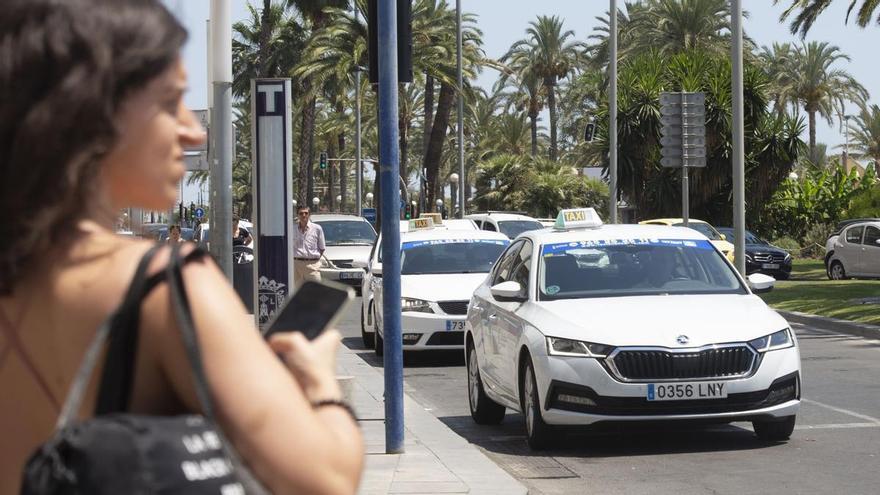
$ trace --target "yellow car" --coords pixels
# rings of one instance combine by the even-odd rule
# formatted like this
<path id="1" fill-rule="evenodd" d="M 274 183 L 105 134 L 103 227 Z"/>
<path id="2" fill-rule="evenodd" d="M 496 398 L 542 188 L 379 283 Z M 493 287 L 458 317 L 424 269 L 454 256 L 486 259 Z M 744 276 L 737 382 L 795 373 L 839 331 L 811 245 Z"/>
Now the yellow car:
<path id="1" fill-rule="evenodd" d="M 720 233 L 709 223 L 691 218 L 688 222 L 688 227 L 694 229 L 707 237 L 715 247 L 717 247 L 732 263 L 734 260 L 734 245 L 726 240 L 726 236 Z M 643 220 L 638 224 L 676 226 L 684 226 L 683 218 L 664 218 L 660 219 Z"/>

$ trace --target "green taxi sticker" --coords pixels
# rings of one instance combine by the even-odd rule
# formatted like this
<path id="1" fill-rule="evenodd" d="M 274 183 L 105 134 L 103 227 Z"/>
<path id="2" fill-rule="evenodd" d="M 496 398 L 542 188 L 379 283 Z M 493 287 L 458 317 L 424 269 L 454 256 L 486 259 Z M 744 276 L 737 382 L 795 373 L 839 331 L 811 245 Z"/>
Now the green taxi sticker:
<path id="1" fill-rule="evenodd" d="M 560 288 L 559 286 L 555 285 L 551 285 L 546 288 L 546 293 L 549 295 L 554 295 L 559 292 Z"/>

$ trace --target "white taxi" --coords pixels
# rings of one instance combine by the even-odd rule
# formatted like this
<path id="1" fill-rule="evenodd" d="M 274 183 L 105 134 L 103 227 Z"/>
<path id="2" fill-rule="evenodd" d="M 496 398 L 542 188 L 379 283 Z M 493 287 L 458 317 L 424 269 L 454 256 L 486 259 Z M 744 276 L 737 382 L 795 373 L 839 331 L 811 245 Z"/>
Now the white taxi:
<path id="1" fill-rule="evenodd" d="M 323 280 L 327 280 L 348 285 L 360 291 L 364 272 L 362 266 L 366 264 L 371 250 L 371 246 L 376 238 L 376 233 L 371 224 L 361 216 L 342 214 L 316 214 L 311 217 L 311 221 L 321 226 L 324 233 L 326 250 L 321 260 L 320 272 Z"/>
<path id="2" fill-rule="evenodd" d="M 507 248 L 487 278 L 476 290 L 468 310 L 466 329 L 469 404 L 473 419 L 480 424 L 500 423 L 507 408 L 524 412 L 528 443 L 536 449 L 551 445 L 557 425 L 585 425 L 639 421 L 693 420 L 719 422 L 751 421 L 759 439 L 786 440 L 793 431 L 801 397 L 801 364 L 796 338 L 788 323 L 754 294 L 772 289 L 774 279 L 757 273 L 743 279 L 705 236 L 690 228 L 641 225 L 604 225 L 592 209 L 562 211 L 553 229 L 524 233 Z"/>
<path id="3" fill-rule="evenodd" d="M 403 351 L 463 349 L 465 320 L 468 304 L 475 288 L 484 280 L 501 253 L 510 241 L 502 233 L 470 230 L 434 229 L 431 219 L 421 219 L 426 228 L 413 229 L 401 234 L 401 297 L 402 309 L 401 322 Z M 381 277 L 381 257 L 371 267 L 374 283 L 373 288 L 374 308 L 382 308 L 383 296 Z M 383 355 L 383 330 L 382 311 L 377 309 L 373 314 L 376 355 Z M 411 224 L 420 222 L 414 219 Z"/>
<path id="4" fill-rule="evenodd" d="M 361 282 L 360 292 L 361 298 L 361 328 L 363 344 L 367 348 L 374 348 L 374 319 L 373 315 L 376 307 L 374 303 L 373 288 L 381 280 L 381 274 L 374 276 L 371 269 L 372 266 L 381 266 L 381 261 L 379 261 L 381 241 L 381 233 L 370 250 L 368 261 L 365 264 L 356 259 L 352 265 L 362 268 L 364 272 Z M 444 229 L 451 230 L 469 230 L 478 231 L 476 224 L 471 219 L 442 219 L 439 213 L 423 213 L 419 218 L 432 218 L 432 228 L 438 230 Z M 419 222 L 400 222 L 399 227 L 401 233 L 409 231 L 410 223 L 414 225 Z"/>

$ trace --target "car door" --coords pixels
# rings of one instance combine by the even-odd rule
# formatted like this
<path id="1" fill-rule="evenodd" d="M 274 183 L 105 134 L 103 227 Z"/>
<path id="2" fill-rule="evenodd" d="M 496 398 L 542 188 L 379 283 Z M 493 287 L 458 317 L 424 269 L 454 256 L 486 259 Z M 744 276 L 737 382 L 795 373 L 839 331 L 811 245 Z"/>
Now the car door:
<path id="1" fill-rule="evenodd" d="M 499 357 L 498 350 L 498 341 L 496 337 L 499 332 L 498 323 L 498 303 L 491 293 L 491 287 L 499 283 L 509 280 L 511 274 L 523 245 L 523 240 L 511 244 L 501 256 L 487 282 L 474 295 L 474 303 L 479 309 L 480 315 L 478 324 L 479 328 L 477 335 L 483 351 L 482 355 L 477 354 L 481 359 L 481 369 L 485 368 L 485 380 L 493 389 L 497 389 L 500 376 L 497 370 Z"/>
<path id="2" fill-rule="evenodd" d="M 872 225 L 867 225 L 864 232 L 859 261 L 859 271 L 867 276 L 876 277 L 880 277 L 880 228 Z"/>
<path id="3" fill-rule="evenodd" d="M 859 266 L 859 258 L 862 245 L 861 246 L 862 237 L 864 230 L 864 225 L 849 226 L 838 239 L 838 244 L 835 248 L 835 255 L 840 260 L 843 265 L 847 275 L 857 275 L 860 273 Z"/>
<path id="4" fill-rule="evenodd" d="M 518 353 L 517 347 L 523 331 L 524 323 L 517 313 L 524 303 L 520 301 L 498 301 L 496 305 L 497 329 L 495 335 L 498 357 L 497 366 L 500 379 L 499 384 L 503 392 L 515 400 L 517 395 L 518 383 L 517 357 Z M 518 253 L 509 279 L 519 283 L 521 287 L 521 296 L 527 298 L 529 293 L 532 258 L 532 242 L 526 239 Z"/>

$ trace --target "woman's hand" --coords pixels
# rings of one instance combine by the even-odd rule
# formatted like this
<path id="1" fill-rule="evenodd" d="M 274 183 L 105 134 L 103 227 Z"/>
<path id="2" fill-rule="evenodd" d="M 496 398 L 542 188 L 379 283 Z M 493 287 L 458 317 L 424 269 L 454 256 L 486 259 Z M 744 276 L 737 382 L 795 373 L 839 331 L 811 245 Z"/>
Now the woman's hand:
<path id="1" fill-rule="evenodd" d="M 324 400 L 339 400 L 341 396 L 341 391 L 337 383 L 335 366 L 337 349 L 341 341 L 341 336 L 337 330 L 332 329 L 324 332 L 312 341 L 307 340 L 301 332 L 291 332 L 277 333 L 270 338 L 269 345 L 276 353 L 280 355 L 302 388 L 307 399 L 312 403 Z"/>

